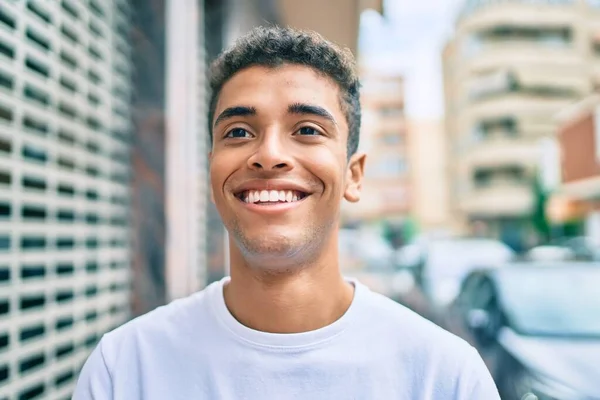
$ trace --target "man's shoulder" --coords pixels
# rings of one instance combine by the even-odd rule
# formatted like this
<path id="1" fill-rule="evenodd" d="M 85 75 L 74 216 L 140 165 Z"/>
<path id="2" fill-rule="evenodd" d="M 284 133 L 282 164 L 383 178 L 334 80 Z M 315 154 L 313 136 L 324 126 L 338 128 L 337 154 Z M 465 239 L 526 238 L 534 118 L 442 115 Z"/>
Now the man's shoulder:
<path id="1" fill-rule="evenodd" d="M 462 358 L 472 351 L 472 346 L 463 339 L 449 332 L 400 303 L 378 293 L 369 292 L 365 312 L 363 318 L 368 320 L 369 325 L 379 330 L 387 339 L 389 343 L 394 343 L 405 351 L 426 354 L 434 358 Z"/>
<path id="2" fill-rule="evenodd" d="M 497 392 L 486 367 L 476 349 L 463 339 L 445 330 L 401 304 L 384 296 L 370 292 L 367 298 L 362 324 L 368 326 L 367 333 L 370 337 L 377 337 L 377 343 L 384 347 L 387 354 L 392 355 L 396 368 L 412 371 L 414 380 L 418 377 L 430 383 L 435 382 L 435 392 L 448 397 L 449 392 L 453 398 L 482 398 L 497 399 Z"/>
<path id="3" fill-rule="evenodd" d="M 148 341 L 159 340 L 163 342 L 170 339 L 175 339 L 184 335 L 188 332 L 197 332 L 199 326 L 206 326 L 206 320 L 209 316 L 210 310 L 208 294 L 210 287 L 183 298 L 180 298 L 140 316 L 136 317 L 104 335 L 102 339 L 104 348 L 108 347 L 114 350 L 123 346 L 132 345 L 141 339 Z"/>

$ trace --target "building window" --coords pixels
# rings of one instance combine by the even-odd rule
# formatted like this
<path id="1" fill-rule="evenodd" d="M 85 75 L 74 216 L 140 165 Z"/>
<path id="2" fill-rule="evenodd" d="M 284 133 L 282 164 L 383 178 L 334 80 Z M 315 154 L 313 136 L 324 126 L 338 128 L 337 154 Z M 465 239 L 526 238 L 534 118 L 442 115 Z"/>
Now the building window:
<path id="1" fill-rule="evenodd" d="M 403 135 L 400 133 L 388 133 L 383 135 L 382 135 L 380 140 L 382 145 L 398 145 L 402 143 L 403 141 Z"/>
<path id="2" fill-rule="evenodd" d="M 8 332 L 0 334 L 0 350 L 6 349 L 9 346 L 10 342 L 10 337 Z"/>
<path id="3" fill-rule="evenodd" d="M 56 359 L 60 359 L 74 352 L 75 348 L 74 344 L 72 342 L 67 344 L 58 346 L 55 351 L 55 355 Z"/>
<path id="4" fill-rule="evenodd" d="M 9 366 L 7 365 L 4 365 L 0 366 L 0 383 L 1 383 L 5 381 L 10 377 Z"/>
<path id="5" fill-rule="evenodd" d="M 66 263 L 61 263 L 56 266 L 56 274 L 60 276 L 69 275 L 73 275 L 75 268 L 74 264 L 71 262 L 64 262 Z"/>
<path id="6" fill-rule="evenodd" d="M 27 310 L 39 308 L 43 308 L 46 303 L 45 295 L 31 295 L 29 296 L 25 296 L 21 297 L 20 302 L 20 310 Z"/>
<path id="7" fill-rule="evenodd" d="M 57 303 L 62 303 L 73 300 L 74 296 L 73 290 L 63 290 L 56 293 L 55 299 Z"/>
<path id="8" fill-rule="evenodd" d="M 11 239 L 9 235 L 5 234 L 0 234 L 0 250 L 9 250 L 11 246 Z"/>
<path id="9" fill-rule="evenodd" d="M 39 398 L 45 393 L 45 385 L 44 383 L 40 383 L 38 384 L 30 387 L 22 391 L 19 395 L 18 400 L 27 400 Z"/>
<path id="10" fill-rule="evenodd" d="M 62 183 L 58 185 L 57 190 L 58 194 L 60 195 L 72 197 L 75 195 L 75 189 L 74 187 L 70 185 L 65 183 Z"/>
<path id="11" fill-rule="evenodd" d="M 494 168 L 483 168 L 475 170 L 473 176 L 473 183 L 476 188 L 482 188 L 500 184 L 506 184 L 511 185 L 518 184 L 522 184 L 526 182 L 527 178 L 526 172 L 523 167 L 515 166 L 508 166 L 510 167 Z"/>
<path id="12" fill-rule="evenodd" d="M 64 372 L 56 376 L 55 381 L 55 387 L 60 387 L 69 382 L 73 381 L 75 377 L 73 370 L 69 370 L 66 372 Z"/>
<path id="13" fill-rule="evenodd" d="M 10 311 L 10 303 L 8 299 L 0 299 L 0 315 L 8 314 Z"/>
<path id="14" fill-rule="evenodd" d="M 404 111 L 402 107 L 396 106 L 388 106 L 386 107 L 380 107 L 378 110 L 381 117 L 398 117 L 403 115 Z"/>
<path id="15" fill-rule="evenodd" d="M 0 23 L 1 23 L 5 26 L 11 30 L 14 30 L 16 26 L 15 18 L 11 15 L 6 12 L 7 11 L 2 8 L 0 8 Z"/>
<path id="16" fill-rule="evenodd" d="M 46 246 L 46 241 L 45 237 L 41 236 L 25 236 L 21 238 L 21 247 L 23 250 L 32 249 L 44 249 Z"/>
<path id="17" fill-rule="evenodd" d="M 372 168 L 367 168 L 366 173 L 366 177 L 369 178 L 382 179 L 395 178 L 403 176 L 407 170 L 407 165 L 405 160 L 401 158 L 397 157 L 388 157 L 380 160 L 376 161 Z"/>
<path id="18" fill-rule="evenodd" d="M 40 4 L 31 0 L 29 2 L 28 0 L 27 8 L 31 13 L 37 17 L 43 22 L 47 24 L 51 24 L 52 22 L 51 18 L 48 12 L 42 8 Z"/>
<path id="19" fill-rule="evenodd" d="M 46 332 L 46 328 L 42 323 L 37 325 L 31 326 L 21 329 L 20 336 L 20 341 L 23 342 L 39 338 L 44 336 Z"/>
<path id="20" fill-rule="evenodd" d="M 9 154 L 12 153 L 12 143 L 9 138 L 4 138 L 0 137 L 0 152 L 3 153 Z"/>
<path id="21" fill-rule="evenodd" d="M 22 176 L 22 184 L 23 188 L 38 191 L 44 191 L 47 189 L 47 185 L 45 179 L 41 177 L 26 176 Z"/>
<path id="22" fill-rule="evenodd" d="M 72 316 L 66 316 L 68 317 L 64 317 L 60 318 L 56 321 L 55 328 L 58 331 L 62 331 L 67 329 L 73 327 L 74 323 L 74 320 Z M 59 298 L 57 293 L 56 302 L 61 302 L 57 299 Z"/>
<path id="23" fill-rule="evenodd" d="M 27 57 L 25 61 L 25 66 L 31 71 L 39 75 L 44 78 L 48 78 L 50 76 L 50 72 L 49 67 L 40 61 L 37 60 L 30 57 Z"/>
<path id="24" fill-rule="evenodd" d="M 572 32 L 570 27 L 544 27 L 520 25 L 498 25 L 491 28 L 483 30 L 479 33 L 481 40 L 486 43 L 519 43 L 528 42 L 546 47 L 561 48 L 569 46 L 572 41 Z"/>
<path id="25" fill-rule="evenodd" d="M 6 266 L 1 266 L 0 269 L 0 283 L 9 282 L 10 282 L 11 276 L 11 272 L 10 267 Z M 2 347 L 0 343 L 0 348 Z M 0 337 L 1 339 L 1 334 Z"/>
<path id="26" fill-rule="evenodd" d="M 12 215 L 12 207 L 10 203 L 6 202 L 0 202 L 0 219 L 7 219 L 11 217 Z"/>
<path id="27" fill-rule="evenodd" d="M 49 132 L 49 128 L 47 123 L 31 115 L 24 115 L 22 119 L 22 125 L 27 131 L 38 135 L 45 136 Z"/>
<path id="28" fill-rule="evenodd" d="M 70 0 L 62 0 L 61 2 L 61 6 L 64 11 L 73 18 L 77 20 L 79 16 L 79 12 L 77 9 L 74 4 L 72 4 Z"/>
<path id="29" fill-rule="evenodd" d="M 56 240 L 56 247 L 59 249 L 72 249 L 76 247 L 76 243 L 74 238 L 72 237 L 61 237 Z"/>
<path id="30" fill-rule="evenodd" d="M 21 269 L 21 279 L 26 280 L 32 279 L 35 278 L 43 278 L 46 274 L 46 267 L 43 265 L 24 265 Z"/>
<path id="31" fill-rule="evenodd" d="M 513 137 L 517 136 L 518 132 L 517 127 L 517 122 L 514 117 L 501 117 L 501 118 L 485 120 L 481 122 L 477 129 L 480 133 L 484 139 L 496 136 L 507 137 Z"/>
<path id="32" fill-rule="evenodd" d="M 22 147 L 22 158 L 28 161 L 32 161 L 42 163 L 46 163 L 48 159 L 47 154 L 45 150 L 41 148 L 37 148 L 27 144 Z"/>
<path id="33" fill-rule="evenodd" d="M 23 220 L 37 220 L 42 221 L 46 219 L 47 213 L 45 207 L 41 206 L 36 206 L 26 205 L 22 207 L 22 212 L 21 212 Z"/>

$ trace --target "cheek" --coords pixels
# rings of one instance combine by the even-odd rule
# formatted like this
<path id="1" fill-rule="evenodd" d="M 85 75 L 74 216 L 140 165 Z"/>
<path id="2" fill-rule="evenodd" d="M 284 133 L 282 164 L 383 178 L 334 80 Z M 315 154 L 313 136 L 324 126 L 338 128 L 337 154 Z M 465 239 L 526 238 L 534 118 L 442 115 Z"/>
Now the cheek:
<path id="1" fill-rule="evenodd" d="M 222 197 L 222 188 L 225 180 L 229 173 L 227 169 L 227 164 L 222 158 L 218 157 L 214 157 L 212 158 L 209 170 L 210 182 L 214 197 L 218 198 Z"/>
<path id="2" fill-rule="evenodd" d="M 341 159 L 330 153 L 327 155 L 312 158 L 309 164 L 306 164 L 308 169 L 316 178 L 320 180 L 325 190 L 325 195 L 337 198 L 343 195 L 343 193 L 345 186 L 345 176 L 346 172 L 345 159 Z"/>

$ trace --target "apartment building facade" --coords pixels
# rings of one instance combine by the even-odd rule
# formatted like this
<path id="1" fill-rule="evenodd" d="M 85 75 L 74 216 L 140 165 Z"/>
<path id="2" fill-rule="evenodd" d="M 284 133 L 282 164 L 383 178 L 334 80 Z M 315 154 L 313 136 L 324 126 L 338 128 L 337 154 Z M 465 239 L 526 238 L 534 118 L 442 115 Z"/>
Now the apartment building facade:
<path id="1" fill-rule="evenodd" d="M 454 36 L 444 49 L 443 56 L 449 163 L 448 176 L 451 193 L 451 211 L 462 231 L 468 231 L 470 225 L 484 223 L 489 234 L 520 248 L 534 232 L 529 222 L 535 201 L 533 183 L 539 173 L 544 139 L 555 138 L 556 127 L 555 114 L 569 104 L 590 93 L 598 83 L 600 69 L 600 48 L 599 44 L 600 10 L 598 2 L 585 0 L 535 1 L 466 1 L 458 20 Z"/>

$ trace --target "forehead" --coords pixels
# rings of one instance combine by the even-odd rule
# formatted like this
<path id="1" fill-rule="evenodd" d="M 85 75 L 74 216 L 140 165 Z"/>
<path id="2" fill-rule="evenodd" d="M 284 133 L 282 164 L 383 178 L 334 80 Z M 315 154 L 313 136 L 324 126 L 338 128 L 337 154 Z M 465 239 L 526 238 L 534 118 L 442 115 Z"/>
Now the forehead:
<path id="1" fill-rule="evenodd" d="M 259 114 L 263 111 L 287 110 L 288 104 L 301 103 L 317 105 L 325 108 L 334 115 L 336 119 L 343 119 L 340 101 L 340 90 L 338 84 L 332 79 L 306 66 L 288 64 L 277 67 L 252 66 L 237 73 L 223 85 L 216 106 L 216 115 L 225 108 L 242 105 L 255 107 Z"/>

